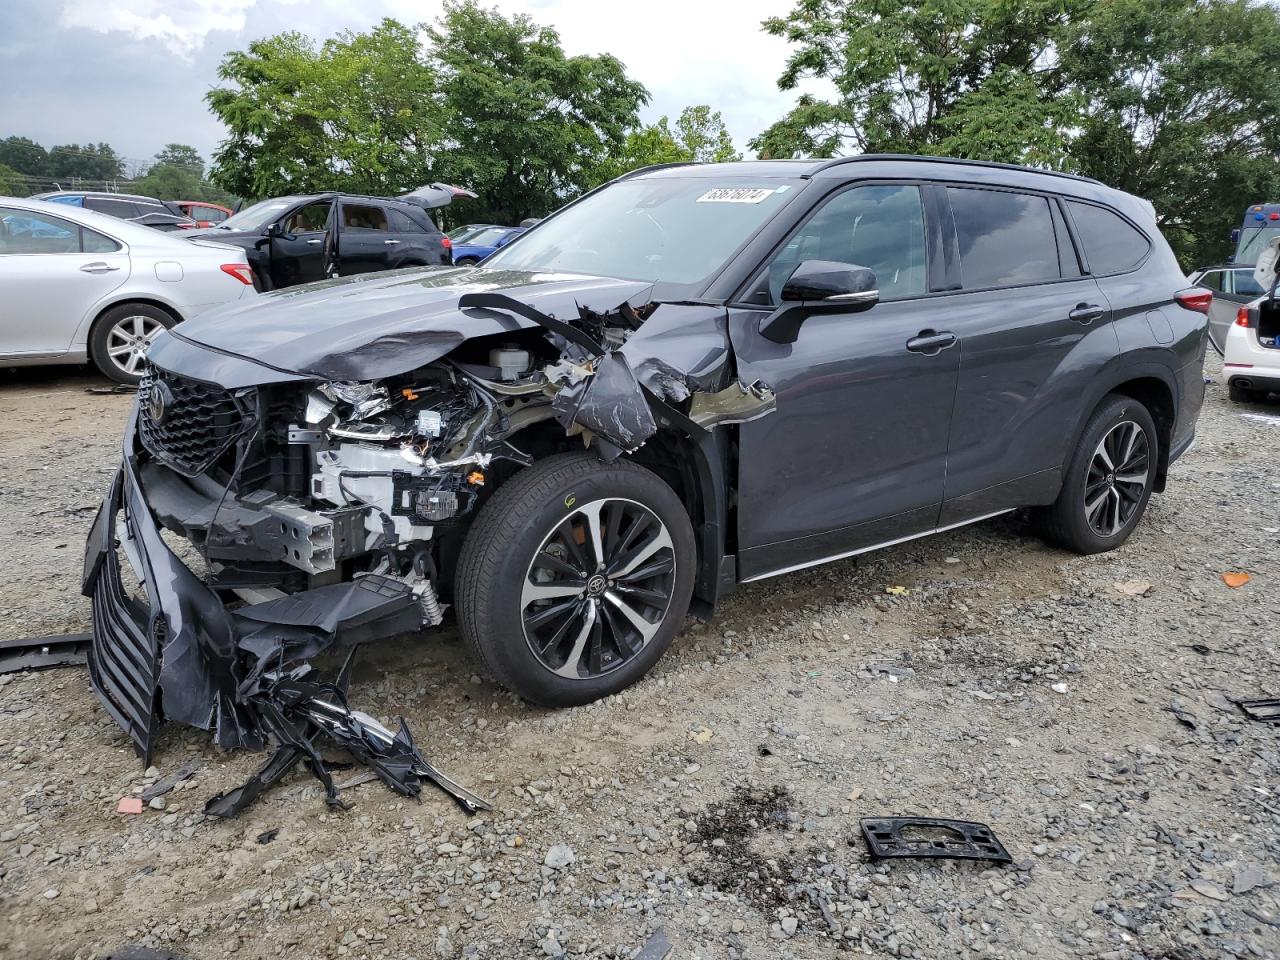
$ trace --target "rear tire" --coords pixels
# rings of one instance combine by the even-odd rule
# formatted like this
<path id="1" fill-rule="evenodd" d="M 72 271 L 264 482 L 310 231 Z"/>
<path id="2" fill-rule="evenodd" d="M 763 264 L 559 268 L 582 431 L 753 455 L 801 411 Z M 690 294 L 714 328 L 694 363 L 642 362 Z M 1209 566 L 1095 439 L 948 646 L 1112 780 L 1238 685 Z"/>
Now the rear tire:
<path id="1" fill-rule="evenodd" d="M 453 262 L 455 266 L 475 266 L 479 261 L 473 257 L 464 257 Z"/>
<path id="2" fill-rule="evenodd" d="M 146 303 L 125 303 L 113 307 L 102 314 L 94 324 L 89 341 L 90 357 L 99 370 L 109 378 L 119 383 L 136 385 L 140 382 L 146 368 L 145 354 L 151 343 L 160 332 L 174 326 L 178 320 L 164 309 Z"/>
<path id="3" fill-rule="evenodd" d="M 652 472 L 626 460 L 607 464 L 590 454 L 563 454 L 539 462 L 509 479 L 482 508 L 463 546 L 455 580 L 455 600 L 462 634 L 499 681 L 533 703 L 555 707 L 582 705 L 620 691 L 644 677 L 669 646 L 685 620 L 692 591 L 696 550 L 688 512 L 673 490 Z"/>
<path id="4" fill-rule="evenodd" d="M 1159 460 L 1159 439 L 1152 416 L 1143 403 L 1126 396 L 1114 394 L 1107 396 L 1091 416 L 1066 467 L 1062 488 L 1055 503 L 1036 512 L 1035 519 L 1043 537 L 1050 542 L 1083 555 L 1115 549 L 1126 541 L 1142 517 L 1152 492 Z"/>

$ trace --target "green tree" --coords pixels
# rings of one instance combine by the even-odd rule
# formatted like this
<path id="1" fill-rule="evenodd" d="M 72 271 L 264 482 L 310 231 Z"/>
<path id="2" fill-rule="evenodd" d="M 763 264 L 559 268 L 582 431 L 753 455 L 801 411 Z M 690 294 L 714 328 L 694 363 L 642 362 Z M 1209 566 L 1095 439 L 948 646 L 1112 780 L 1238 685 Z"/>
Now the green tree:
<path id="1" fill-rule="evenodd" d="M 291 192 L 333 189 L 372 193 L 403 192 L 428 182 L 431 150 L 439 139 L 441 126 L 432 67 L 423 60 L 416 30 L 386 19 L 368 34 L 345 33 L 316 48 L 311 40 L 298 33 L 287 33 L 252 42 L 247 50 L 228 54 L 219 66 L 219 78 L 229 85 L 213 89 L 206 98 L 212 111 L 229 131 L 214 156 L 211 177 L 220 186 L 240 196 L 259 197 Z"/>
<path id="2" fill-rule="evenodd" d="M 159 165 L 180 167 L 191 171 L 199 177 L 203 175 L 205 165 L 203 159 L 195 147 L 185 144 L 169 143 L 155 157 L 155 164 Z"/>
<path id="3" fill-rule="evenodd" d="M 723 162 L 743 159 L 736 149 L 718 111 L 713 113 L 708 105 L 697 105 L 684 108 L 676 121 L 673 131 L 668 117 L 663 116 L 654 124 L 644 125 L 629 131 L 621 151 L 607 170 L 607 179 L 638 168 L 655 164 L 679 162 Z"/>
<path id="4" fill-rule="evenodd" d="M 793 110 L 749 143 L 764 157 L 831 156 L 847 151 L 958 154 L 984 159 L 1060 162 L 1065 150 L 1064 120 L 1070 119 L 1070 105 L 1058 102 L 1059 91 L 1045 71 L 1057 30 L 1091 0 L 922 0 L 904 5 L 900 0 L 800 0 L 787 18 L 771 18 L 763 22 L 765 32 L 788 39 L 795 47 L 778 82 L 781 90 L 795 89 L 804 78 L 829 80 L 835 90 L 834 100 L 802 95 Z M 1001 130 L 998 138 L 985 133 L 991 121 Z"/>
<path id="5" fill-rule="evenodd" d="M 103 143 L 72 144 L 51 146 L 48 155 L 48 175 L 61 181 L 70 180 L 106 181 L 121 178 L 123 171 L 123 161 L 109 144 Z"/>
<path id="6" fill-rule="evenodd" d="M 0 196 L 8 196 L 23 197 L 29 195 L 31 191 L 27 187 L 26 177 L 7 165 L 0 163 Z"/>
<path id="7" fill-rule="evenodd" d="M 1276 6 L 1238 0 L 1112 0 L 1094 5 L 1088 20 L 1070 24 L 1060 33 L 1061 75 L 1086 101 L 1078 131 L 1068 149 L 1077 170 L 1152 201 L 1162 229 L 1186 268 L 1221 261 L 1229 251 L 1228 235 L 1248 203 L 1280 198 L 1280 21 Z"/>
<path id="8" fill-rule="evenodd" d="M 541 216 L 604 179 L 649 94 L 644 87 L 627 76 L 624 66 L 612 55 L 566 57 L 557 33 L 520 14 L 509 19 L 472 1 L 446 2 L 442 18 L 428 29 L 429 56 L 438 73 L 436 102 L 443 129 L 432 167 L 437 179 L 469 187 L 480 195 L 482 208 L 474 215 L 512 223 L 529 216 Z"/>
<path id="9" fill-rule="evenodd" d="M 676 121 L 675 141 L 695 162 L 725 162 L 742 160 L 741 155 L 736 149 L 719 111 L 712 111 L 709 105 L 701 104 L 684 108 Z"/>
<path id="10" fill-rule="evenodd" d="M 48 174 L 49 157 L 44 147 L 28 138 L 13 136 L 0 140 L 0 163 L 20 173 L 35 177 L 42 177 Z"/>
<path id="11" fill-rule="evenodd" d="M 791 90 L 804 78 L 827 79 L 837 92 L 829 99 L 803 94 L 789 113 L 750 142 L 764 156 L 829 156 L 847 152 L 909 152 L 1026 163 L 1080 172 L 1153 201 L 1160 225 L 1186 268 L 1225 256 L 1227 235 L 1248 203 L 1280 195 L 1280 10 L 1259 0 L 920 0 L 908 6 L 883 0 L 799 0 L 788 17 L 766 20 L 763 28 L 795 45 L 778 85 Z"/>

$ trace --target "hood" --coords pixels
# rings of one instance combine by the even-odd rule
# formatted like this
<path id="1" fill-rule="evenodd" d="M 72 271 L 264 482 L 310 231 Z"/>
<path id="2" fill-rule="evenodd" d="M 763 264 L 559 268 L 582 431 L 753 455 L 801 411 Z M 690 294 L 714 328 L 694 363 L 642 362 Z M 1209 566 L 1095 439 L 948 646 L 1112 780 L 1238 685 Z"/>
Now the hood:
<path id="1" fill-rule="evenodd" d="M 158 339 L 151 353 L 152 361 L 169 370 L 181 363 L 179 346 L 194 345 L 294 376 L 331 380 L 371 380 L 399 374 L 442 357 L 471 338 L 538 326 L 533 321 L 505 312 L 481 308 L 459 309 L 458 298 L 467 293 L 503 293 L 555 318 L 577 318 L 580 305 L 598 312 L 612 311 L 626 301 L 637 307 L 647 301 L 651 283 L 574 275 L 438 267 L 374 273 L 304 285 L 227 305 L 185 322 L 176 331 Z"/>

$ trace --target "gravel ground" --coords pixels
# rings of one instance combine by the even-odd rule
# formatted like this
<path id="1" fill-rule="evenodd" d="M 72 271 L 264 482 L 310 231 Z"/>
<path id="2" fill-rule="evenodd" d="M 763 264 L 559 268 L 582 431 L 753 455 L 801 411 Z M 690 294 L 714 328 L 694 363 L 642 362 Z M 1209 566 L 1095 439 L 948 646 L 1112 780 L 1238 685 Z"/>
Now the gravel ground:
<path id="1" fill-rule="evenodd" d="M 624 695 L 575 711 L 530 708 L 485 679 L 452 630 L 380 646 L 363 656 L 352 689 L 354 703 L 383 719 L 404 714 L 430 759 L 495 802 L 494 813 L 469 819 L 429 786 L 418 804 L 370 783 L 349 790 L 350 812 L 327 812 L 314 779 L 298 772 L 234 822 L 206 821 L 199 812 L 208 797 L 243 780 L 262 757 L 220 753 L 198 731 L 168 727 L 146 774 L 76 669 L 0 678 L 0 956 L 89 958 L 127 942 L 166 948 L 188 957 L 631 957 L 660 929 L 681 957 L 817 958 L 847 952 L 899 957 L 1198 958 L 1280 956 L 1280 730 L 1244 719 L 1225 698 L 1280 695 L 1277 532 L 1280 527 L 1280 408 L 1230 405 L 1213 361 L 1198 441 L 1124 549 L 1086 559 L 1044 547 L 1015 516 L 740 589 L 707 625 L 691 625 L 651 676 Z M 81 540 L 111 470 L 128 398 L 85 394 L 86 376 L 40 371 L 7 378 L 0 402 L 0 639 L 86 628 L 87 603 L 77 595 Z M 858 817 L 913 813 L 987 821 L 1013 853 L 1010 867 L 931 860 L 872 864 L 857 833 Z M 117 815 L 117 801 L 192 760 L 196 775 L 139 816 Z M 1253 575 L 1233 591 L 1219 577 L 1229 570 Z"/>

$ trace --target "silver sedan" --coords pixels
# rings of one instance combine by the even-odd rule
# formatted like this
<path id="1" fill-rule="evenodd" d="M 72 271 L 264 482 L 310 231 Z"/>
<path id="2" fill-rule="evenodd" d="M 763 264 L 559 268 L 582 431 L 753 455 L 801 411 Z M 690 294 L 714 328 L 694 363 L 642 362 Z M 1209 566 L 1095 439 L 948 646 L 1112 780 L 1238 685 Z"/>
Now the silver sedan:
<path id="1" fill-rule="evenodd" d="M 44 201 L 0 197 L 0 368 L 27 365 L 92 362 L 111 379 L 124 383 L 138 383 L 144 370 L 146 350 L 159 331 L 223 303 L 257 295 L 244 251 L 211 241 L 191 240 L 86 210 Z"/>

